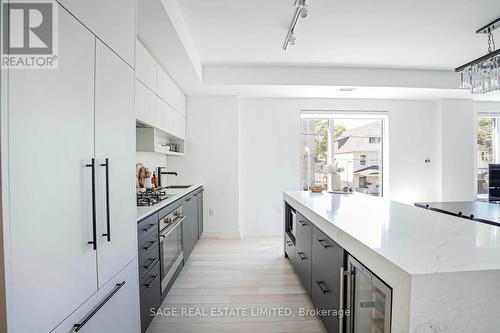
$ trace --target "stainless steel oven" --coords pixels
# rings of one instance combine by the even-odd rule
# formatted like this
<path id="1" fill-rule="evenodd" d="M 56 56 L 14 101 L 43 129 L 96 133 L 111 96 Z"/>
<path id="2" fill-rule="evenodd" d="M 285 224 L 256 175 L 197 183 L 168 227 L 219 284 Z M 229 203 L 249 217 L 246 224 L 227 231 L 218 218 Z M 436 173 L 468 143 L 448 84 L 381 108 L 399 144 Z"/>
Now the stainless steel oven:
<path id="1" fill-rule="evenodd" d="M 184 217 L 182 214 L 182 205 L 160 220 L 160 258 L 161 280 L 161 289 L 163 293 L 171 280 L 177 269 L 182 264 L 183 258 L 183 249 L 182 228 L 182 224 Z"/>
<path id="2" fill-rule="evenodd" d="M 347 319 L 347 333 L 354 333 L 374 332 L 387 333 L 391 332 L 391 317 L 392 289 L 379 279 L 370 271 L 349 254 L 347 264 L 347 307 L 350 311 L 350 315 Z"/>

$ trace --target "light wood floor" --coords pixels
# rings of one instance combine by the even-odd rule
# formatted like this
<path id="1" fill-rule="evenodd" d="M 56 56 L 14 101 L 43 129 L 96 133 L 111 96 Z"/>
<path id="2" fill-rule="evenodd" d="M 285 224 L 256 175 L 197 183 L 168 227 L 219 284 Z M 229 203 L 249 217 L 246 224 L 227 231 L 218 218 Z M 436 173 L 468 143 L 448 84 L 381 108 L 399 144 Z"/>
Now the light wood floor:
<path id="1" fill-rule="evenodd" d="M 287 259 L 284 258 L 282 238 L 248 238 L 240 240 L 201 239 L 193 251 L 186 265 L 173 286 L 162 305 L 163 316 L 157 314 L 146 333 L 164 333 L 168 332 L 179 333 L 248 333 L 278 333 L 292 332 L 313 333 L 326 332 L 318 317 L 301 315 L 301 309 L 314 309 L 312 305 Z M 176 316 L 168 315 L 167 310 L 174 308 L 177 312 Z M 270 313 L 258 313 L 259 309 L 266 310 Z M 188 311 L 194 311 L 189 315 Z"/>

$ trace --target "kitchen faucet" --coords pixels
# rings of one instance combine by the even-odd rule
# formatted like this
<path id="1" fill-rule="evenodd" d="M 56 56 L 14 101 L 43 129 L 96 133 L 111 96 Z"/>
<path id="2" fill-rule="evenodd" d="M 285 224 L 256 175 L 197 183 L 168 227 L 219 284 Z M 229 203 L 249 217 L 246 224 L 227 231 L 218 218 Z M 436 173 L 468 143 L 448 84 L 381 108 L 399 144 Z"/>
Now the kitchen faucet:
<path id="1" fill-rule="evenodd" d="M 171 172 L 163 171 L 161 170 L 166 168 L 164 167 L 157 167 L 158 181 L 158 187 L 162 186 L 161 185 L 161 181 L 162 175 L 173 175 L 177 176 L 178 175 L 177 172 Z"/>

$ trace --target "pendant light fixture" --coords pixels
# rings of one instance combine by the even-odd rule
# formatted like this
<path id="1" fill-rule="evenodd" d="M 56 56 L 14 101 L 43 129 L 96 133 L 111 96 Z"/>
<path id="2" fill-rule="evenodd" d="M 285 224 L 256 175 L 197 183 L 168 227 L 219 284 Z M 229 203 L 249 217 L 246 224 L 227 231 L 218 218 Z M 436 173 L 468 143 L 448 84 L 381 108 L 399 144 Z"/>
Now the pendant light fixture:
<path id="1" fill-rule="evenodd" d="M 496 90 L 500 90 L 500 50 L 496 50 L 494 38 L 492 32 L 500 26 L 500 17 L 482 28 L 476 31 L 477 34 L 486 34 L 488 37 L 488 53 L 481 57 L 459 67 L 454 70 L 460 74 L 460 88 L 469 89 L 472 94 L 484 94 Z"/>
<path id="2" fill-rule="evenodd" d="M 282 48 L 286 50 L 289 45 L 295 46 L 296 38 L 294 32 L 297 23 L 299 18 L 306 18 L 308 15 L 308 4 L 309 0 L 295 0 L 294 6 L 296 9 L 286 37 L 285 41 Z"/>

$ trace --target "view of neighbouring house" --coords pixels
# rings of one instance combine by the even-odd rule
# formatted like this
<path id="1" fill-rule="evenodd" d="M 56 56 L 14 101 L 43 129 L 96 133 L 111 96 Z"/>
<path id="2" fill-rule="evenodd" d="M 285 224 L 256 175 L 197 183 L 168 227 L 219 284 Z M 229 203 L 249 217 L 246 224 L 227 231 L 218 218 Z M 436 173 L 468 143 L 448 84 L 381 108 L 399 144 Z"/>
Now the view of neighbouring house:
<path id="1" fill-rule="evenodd" d="M 336 163 L 345 170 L 341 173 L 342 186 L 350 187 L 355 191 L 378 196 L 382 195 L 382 174 L 383 121 L 379 119 L 360 119 L 338 118 L 333 116 L 325 118 L 313 118 L 303 117 L 301 125 L 301 141 L 302 157 L 301 174 L 302 188 L 307 190 L 310 185 L 321 185 L 327 188 L 327 176 L 323 171 L 325 165 L 329 163 Z"/>
<path id="2" fill-rule="evenodd" d="M 335 140 L 335 161 L 345 170 L 341 174 L 342 180 L 345 185 L 351 187 L 356 191 L 378 196 L 381 192 L 380 187 L 381 180 L 382 144 L 382 121 L 378 120 L 374 121 L 362 126 L 347 130 L 341 134 L 339 138 Z"/>

